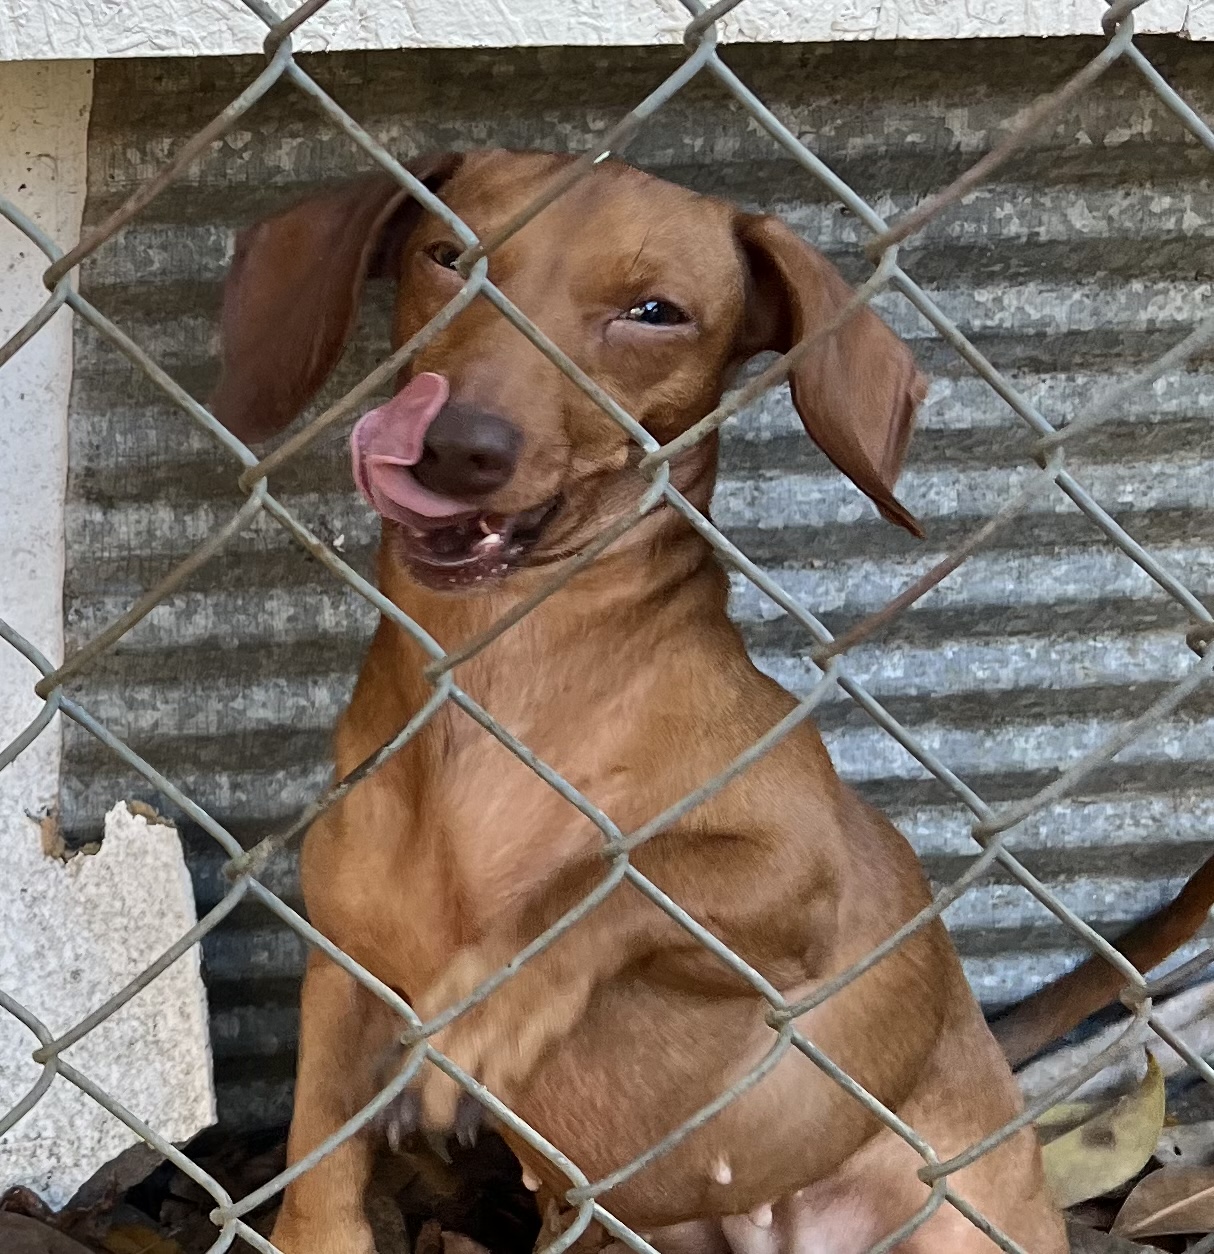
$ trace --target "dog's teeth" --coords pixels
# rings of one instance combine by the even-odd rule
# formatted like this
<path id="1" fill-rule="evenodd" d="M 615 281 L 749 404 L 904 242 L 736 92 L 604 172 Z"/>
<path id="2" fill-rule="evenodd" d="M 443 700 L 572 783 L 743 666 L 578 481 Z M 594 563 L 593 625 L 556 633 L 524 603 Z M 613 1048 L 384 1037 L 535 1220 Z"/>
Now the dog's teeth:
<path id="1" fill-rule="evenodd" d="M 388 1121 L 386 1129 L 386 1138 L 390 1149 L 393 1154 L 399 1153 L 401 1144 L 401 1129 L 399 1121 L 394 1117 Z"/>
<path id="2" fill-rule="evenodd" d="M 509 516 L 501 514 L 485 514 L 477 517 L 477 525 L 482 533 L 487 536 L 502 532 L 511 526 L 511 520 Z"/>
<path id="3" fill-rule="evenodd" d="M 750 1213 L 748 1217 L 753 1225 L 761 1229 L 769 1229 L 773 1222 L 773 1212 L 770 1204 L 763 1204 Z"/>
<path id="4" fill-rule="evenodd" d="M 719 1184 L 723 1186 L 731 1184 L 732 1178 L 732 1169 L 727 1159 L 722 1155 L 716 1161 L 713 1167 L 712 1174 L 712 1178 Z"/>
<path id="5" fill-rule="evenodd" d="M 539 1190 L 540 1183 L 539 1179 L 529 1172 L 525 1168 L 522 1173 L 522 1181 L 524 1188 L 531 1192 L 535 1192 Z"/>

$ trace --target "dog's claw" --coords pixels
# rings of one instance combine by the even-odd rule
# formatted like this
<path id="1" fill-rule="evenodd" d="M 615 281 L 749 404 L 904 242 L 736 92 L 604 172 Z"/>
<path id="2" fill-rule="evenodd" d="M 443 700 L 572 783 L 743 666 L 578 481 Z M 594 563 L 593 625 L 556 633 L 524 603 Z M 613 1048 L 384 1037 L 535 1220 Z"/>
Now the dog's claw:
<path id="1" fill-rule="evenodd" d="M 460 1095 L 456 1108 L 453 1130 L 459 1144 L 466 1149 L 475 1147 L 481 1127 L 483 1111 L 480 1103 L 467 1092 Z"/>
<path id="2" fill-rule="evenodd" d="M 432 1130 L 427 1130 L 424 1135 L 427 1144 L 432 1153 L 442 1162 L 448 1166 L 452 1165 L 453 1160 L 448 1146 L 447 1137 L 440 1132 Z"/>
<path id="3" fill-rule="evenodd" d="M 404 1140 L 419 1128 L 421 1108 L 419 1095 L 410 1088 L 399 1094 L 380 1115 L 389 1149 L 394 1153 L 399 1153 Z"/>

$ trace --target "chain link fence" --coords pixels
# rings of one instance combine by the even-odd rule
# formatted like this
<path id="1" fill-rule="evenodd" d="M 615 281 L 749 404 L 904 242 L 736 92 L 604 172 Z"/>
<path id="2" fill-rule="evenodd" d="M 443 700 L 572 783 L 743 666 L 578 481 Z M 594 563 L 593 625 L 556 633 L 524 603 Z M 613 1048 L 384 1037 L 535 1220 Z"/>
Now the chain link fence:
<path id="1" fill-rule="evenodd" d="M 1214 617 L 1198 597 L 1119 524 L 1067 469 L 1066 451 L 1162 378 L 1214 346 L 1214 311 L 1153 363 L 1100 394 L 1066 425 L 1056 425 L 995 368 L 899 263 L 899 246 L 976 188 L 1119 60 L 1132 64 L 1193 137 L 1214 156 L 1214 130 L 1180 98 L 1134 43 L 1134 11 L 1143 0 L 1118 0 L 1104 15 L 1105 46 L 1084 68 L 1012 120 L 1002 141 L 945 188 L 893 223 L 884 220 L 785 126 L 721 59 L 716 22 L 745 0 L 687 1 L 686 56 L 675 72 L 602 136 L 539 199 L 481 241 L 308 76 L 293 57 L 291 35 L 328 1 L 308 0 L 283 19 L 263 0 L 243 1 L 267 26 L 265 68 L 231 104 L 188 141 L 160 173 L 66 253 L 11 202 L 0 196 L 0 213 L 47 256 L 45 304 L 0 347 L 0 367 L 32 340 L 63 305 L 88 323 L 152 381 L 238 465 L 246 502 L 224 525 L 110 625 L 55 668 L 32 643 L 0 619 L 0 637 L 42 672 L 35 690 L 44 702 L 36 718 L 0 754 L 0 768 L 10 764 L 62 715 L 82 726 L 215 839 L 227 854 L 228 889 L 221 902 L 125 988 L 61 1036 L 53 1036 L 35 1012 L 0 989 L 0 1006 L 37 1037 L 38 1082 L 0 1120 L 0 1137 L 35 1107 L 57 1076 L 81 1089 L 204 1188 L 214 1201 L 212 1254 L 228 1249 L 238 1236 L 259 1252 L 275 1250 L 245 1219 L 344 1140 L 367 1126 L 428 1062 L 444 1070 L 562 1174 L 576 1218 L 546 1249 L 561 1254 L 595 1221 L 634 1251 L 652 1250 L 648 1243 L 613 1217 L 601 1197 L 676 1145 L 762 1078 L 791 1049 L 801 1053 L 919 1153 L 930 1198 L 906 1226 L 873 1245 L 871 1254 L 892 1250 L 943 1206 L 955 1206 L 1006 1251 L 1022 1250 L 952 1190 L 949 1179 L 1155 1032 L 1212 1086 L 1214 1069 L 1153 1013 L 1152 994 L 1160 991 L 1021 864 L 1006 843 L 1017 825 L 1066 795 L 1180 706 L 1214 671 Z M 597 889 L 519 956 L 533 957 L 627 879 L 768 1002 L 773 1044 L 763 1063 L 644 1154 L 603 1179 L 593 1180 L 428 1043 L 432 1035 L 511 977 L 505 968 L 430 1023 L 421 1023 L 403 999 L 348 957 L 261 882 L 267 863 L 323 812 L 406 744 L 448 702 L 462 709 L 588 819 L 601 833 L 605 876 Z M 77 266 L 126 225 L 282 80 L 296 89 L 463 242 L 463 288 L 431 322 L 334 404 L 261 461 L 120 329 L 72 287 Z M 714 77 L 800 168 L 846 206 L 873 235 L 864 251 L 875 267 L 836 322 L 774 362 L 681 437 L 661 446 L 531 323 L 487 277 L 488 259 L 501 244 L 608 155 L 615 153 L 696 75 Z M 441 329 L 478 296 L 488 301 L 641 446 L 651 487 L 635 512 L 600 535 L 545 588 L 474 641 L 448 653 L 287 509 L 270 490 L 269 478 L 327 430 L 352 418 Z M 994 516 L 889 603 L 838 638 L 695 509 L 669 482 L 669 461 L 784 380 L 797 361 L 845 318 L 886 288 L 900 293 L 1030 429 L 1037 472 Z M 296 820 L 245 850 L 226 829 L 72 698 L 66 688 L 78 676 L 261 515 L 271 517 L 338 579 L 344 581 L 426 650 L 432 696 L 413 720 L 357 769 L 316 798 Z M 458 666 L 510 628 L 653 509 L 663 504 L 677 511 L 712 545 L 725 565 L 741 573 L 812 637 L 820 678 L 803 701 L 724 772 L 637 830 L 627 832 L 517 740 L 458 685 Z M 1030 798 L 994 809 L 848 673 L 847 653 L 917 602 L 1046 493 L 1061 491 L 1101 533 L 1183 608 L 1191 624 L 1186 639 L 1196 658 L 1187 676 Z M 968 809 L 980 855 L 926 909 L 873 952 L 806 999 L 793 1004 L 634 868 L 629 854 L 729 782 L 811 714 L 836 684 Z M 243 1198 L 231 1198 L 215 1179 L 63 1058 L 64 1051 L 113 1014 L 246 901 L 258 902 L 386 1003 L 407 1023 L 408 1066 L 339 1132 L 263 1187 Z M 1123 976 L 1132 1019 L 1115 1041 L 1014 1121 L 948 1161 L 845 1073 L 795 1026 L 798 1018 L 832 996 L 939 915 L 997 865 Z M 1192 1248 L 1214 1251 L 1214 1235 Z"/>

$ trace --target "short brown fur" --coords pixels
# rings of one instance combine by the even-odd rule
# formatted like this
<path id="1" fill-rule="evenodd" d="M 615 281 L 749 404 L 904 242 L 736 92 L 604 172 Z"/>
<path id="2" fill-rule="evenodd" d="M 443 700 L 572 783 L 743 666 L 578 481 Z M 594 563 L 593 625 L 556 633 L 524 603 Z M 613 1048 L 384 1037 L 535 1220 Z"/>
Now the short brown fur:
<path id="1" fill-rule="evenodd" d="M 715 775 L 794 707 L 794 699 L 754 667 L 726 613 L 727 580 L 706 540 L 665 506 L 456 673 L 457 683 L 536 754 L 629 832 Z M 327 936 L 429 1017 L 468 991 L 604 878 L 595 827 L 464 713 L 448 703 L 413 741 L 312 826 L 303 853 L 303 888 L 311 919 Z M 489 275 L 532 320 L 662 442 L 711 411 L 738 367 L 758 351 L 786 349 L 827 321 L 851 294 L 832 266 L 780 224 L 607 162 L 493 254 Z M 596 1179 L 646 1149 L 747 1071 L 775 1041 L 759 997 L 628 883 L 433 1042 Z M 781 990 L 800 997 L 868 953 L 930 900 L 924 877 L 905 838 L 838 780 L 815 728 L 804 722 L 740 777 L 633 854 L 634 865 Z M 858 1254 L 909 1220 L 930 1196 L 916 1174 L 922 1159 L 795 1050 L 760 1083 L 675 1150 L 604 1197 L 607 1208 L 670 1254 Z M 425 251 L 450 235 L 385 178 L 372 177 L 258 226 L 243 238 L 228 292 L 218 415 L 236 431 L 258 439 L 290 422 L 333 366 L 350 331 L 364 271 L 398 275 L 395 340 L 402 343 L 436 313 L 461 282 Z M 526 566 L 474 590 L 440 591 L 413 577 L 394 525 L 385 524 L 378 579 L 385 594 L 448 649 L 470 640 L 527 596 L 646 490 L 631 440 L 482 298 L 420 352 L 408 369 L 445 375 L 459 400 L 510 418 L 525 437 L 516 472 L 486 507 L 510 514 L 560 494 L 563 504 Z M 798 1024 L 805 1036 L 947 1158 L 1019 1112 L 1017 1086 L 972 997 L 944 926 L 934 922 Z M 916 528 L 893 493 L 924 384 L 906 347 L 867 309 L 805 358 L 791 384 L 808 433 L 889 519 Z M 305 981 L 292 1162 L 334 1132 L 372 1096 L 401 1023 L 334 964 L 313 957 Z M 286 1254 L 373 1254 L 363 1202 L 376 1137 L 360 1134 L 289 1187 L 273 1241 Z M 336 736 L 336 771 L 343 776 L 397 732 L 430 696 L 420 648 L 382 620 Z M 1026 1129 L 952 1179 L 955 1190 L 1032 1254 L 1063 1254 L 1063 1223 L 1048 1199 L 1034 1134 Z M 495 152 L 420 161 L 414 168 L 482 236 L 528 201 L 564 158 Z M 897 1248 L 904 1254 L 987 1254 L 995 1245 L 947 1204 Z M 692 324 L 648 338 L 614 314 L 657 292 L 688 310 Z M 673 466 L 673 483 L 706 512 L 717 469 L 712 439 Z M 418 1089 L 425 1126 L 447 1130 L 456 1116 L 456 1086 L 427 1066 Z M 512 1142 L 546 1196 L 569 1187 L 540 1155 Z"/>

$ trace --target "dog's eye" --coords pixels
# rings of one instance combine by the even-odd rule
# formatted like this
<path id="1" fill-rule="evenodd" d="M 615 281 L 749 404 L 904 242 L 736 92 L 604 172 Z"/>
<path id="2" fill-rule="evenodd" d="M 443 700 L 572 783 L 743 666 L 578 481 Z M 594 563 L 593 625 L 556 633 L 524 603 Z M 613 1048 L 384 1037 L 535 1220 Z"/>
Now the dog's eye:
<path id="1" fill-rule="evenodd" d="M 656 326 L 665 326 L 681 324 L 689 321 L 688 317 L 681 309 L 669 302 L 656 299 L 649 299 L 632 306 L 623 316 L 624 320 Z"/>
<path id="2" fill-rule="evenodd" d="M 445 268 L 454 269 L 456 261 L 461 254 L 461 248 L 447 241 L 439 241 L 429 245 L 425 249 L 426 254 L 437 264 Z"/>

